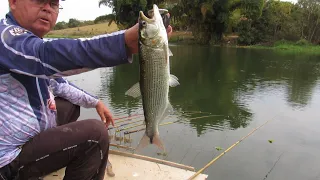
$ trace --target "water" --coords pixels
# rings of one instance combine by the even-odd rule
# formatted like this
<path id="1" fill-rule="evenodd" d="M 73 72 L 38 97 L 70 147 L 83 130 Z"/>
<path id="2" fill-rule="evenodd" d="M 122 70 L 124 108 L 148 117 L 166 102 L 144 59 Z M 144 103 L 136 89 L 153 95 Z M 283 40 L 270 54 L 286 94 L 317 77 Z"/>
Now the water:
<path id="1" fill-rule="evenodd" d="M 198 170 L 248 133 L 268 120 L 273 120 L 244 140 L 221 158 L 203 173 L 210 175 L 208 179 L 231 180 L 283 179 L 312 180 L 320 179 L 320 156 L 318 152 L 320 148 L 320 117 L 319 113 L 320 103 L 320 88 L 319 77 L 320 57 L 297 54 L 287 54 L 266 50 L 204 47 L 192 46 L 170 46 L 174 55 L 171 59 L 171 72 L 179 78 L 180 85 L 170 89 L 170 101 L 176 111 L 163 122 L 181 121 L 160 127 L 160 135 L 164 142 L 167 152 L 167 156 L 159 156 L 157 148 L 152 146 L 145 148 L 141 154 L 193 166 Z M 98 69 L 84 74 L 69 77 L 70 80 L 85 90 L 100 97 L 117 117 L 128 116 L 142 113 L 141 100 L 124 96 L 125 91 L 138 81 L 139 66 L 136 58 L 134 63 L 113 68 Z M 114 141 L 114 143 L 135 147 L 145 131 L 141 131 L 125 137 L 133 142 Z M 90 118 L 99 118 L 94 109 L 82 109 L 81 119 Z M 123 132 L 141 129 L 144 126 L 140 126 L 122 131 L 115 136 L 123 136 Z M 216 116 L 198 119 L 193 118 L 215 114 Z M 222 147 L 223 151 L 218 151 L 215 147 Z M 273 144 L 267 141 L 273 139 Z M 127 122 L 141 119 L 141 117 Z M 132 126 L 136 123 L 124 127 Z M 115 133 L 111 129 L 111 134 Z"/>

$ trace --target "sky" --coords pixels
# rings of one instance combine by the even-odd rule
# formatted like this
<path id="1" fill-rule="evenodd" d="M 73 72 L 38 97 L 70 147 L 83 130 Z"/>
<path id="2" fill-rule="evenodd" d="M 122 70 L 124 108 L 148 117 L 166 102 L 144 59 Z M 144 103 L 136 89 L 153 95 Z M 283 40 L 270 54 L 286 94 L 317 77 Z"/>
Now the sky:
<path id="1" fill-rule="evenodd" d="M 98 0 L 86 0 L 88 1 L 82 0 L 67 0 L 65 1 L 60 2 L 60 4 L 63 8 L 59 14 L 57 22 L 64 21 L 69 22 L 67 21 L 71 18 L 75 18 L 79 20 L 93 20 L 97 17 L 103 15 L 112 13 L 112 9 L 102 5 L 99 9 L 98 2 Z M 0 0 L 0 19 L 2 19 L 8 11 L 8 0 Z"/>
<path id="2" fill-rule="evenodd" d="M 101 5 L 100 9 L 98 5 L 98 0 L 89 0 L 85 1 L 77 0 L 65 0 L 67 1 L 63 1 L 60 3 L 63 8 L 63 9 L 59 14 L 59 16 L 57 22 L 64 21 L 69 22 L 67 21 L 71 18 L 75 18 L 79 20 L 94 20 L 96 17 L 107 14 L 109 14 L 113 11 L 109 8 Z M 2 19 L 8 11 L 8 0 L 0 0 L 0 19 Z M 297 0 L 282 0 L 285 1 L 297 2 Z"/>

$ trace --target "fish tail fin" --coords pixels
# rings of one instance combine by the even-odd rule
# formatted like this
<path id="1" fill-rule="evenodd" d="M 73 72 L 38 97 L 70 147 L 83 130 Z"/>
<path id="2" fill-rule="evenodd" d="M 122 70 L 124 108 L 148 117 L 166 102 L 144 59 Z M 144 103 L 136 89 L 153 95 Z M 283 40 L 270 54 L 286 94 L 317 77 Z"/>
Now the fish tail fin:
<path id="1" fill-rule="evenodd" d="M 144 135 L 141 139 L 136 149 L 135 150 L 135 151 L 139 151 L 145 147 L 150 144 L 150 139 L 145 133 Z"/>
<path id="2" fill-rule="evenodd" d="M 165 152 L 165 148 L 161 139 L 159 135 L 160 134 L 156 134 L 153 138 L 153 144 L 154 144 L 160 149 L 164 152 Z"/>
<path id="3" fill-rule="evenodd" d="M 163 151 L 165 151 L 165 148 L 162 141 L 161 140 L 159 134 L 156 134 L 151 140 L 145 133 L 144 135 L 141 139 L 136 149 L 135 150 L 136 152 L 139 151 L 145 147 L 150 144 L 154 144 L 155 145 L 160 149 Z"/>

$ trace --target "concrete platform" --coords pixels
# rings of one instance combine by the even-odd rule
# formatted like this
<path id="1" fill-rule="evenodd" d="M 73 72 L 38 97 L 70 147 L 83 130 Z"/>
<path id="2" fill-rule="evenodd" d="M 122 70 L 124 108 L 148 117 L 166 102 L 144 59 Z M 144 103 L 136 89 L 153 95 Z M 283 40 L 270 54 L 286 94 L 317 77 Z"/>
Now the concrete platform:
<path id="1" fill-rule="evenodd" d="M 171 162 L 139 155 L 132 154 L 119 151 L 111 150 L 109 157 L 110 161 L 112 164 L 115 177 L 110 177 L 106 174 L 104 179 L 119 180 L 169 180 L 185 180 L 192 176 L 195 172 L 193 167 L 183 165 Z M 64 175 L 64 168 L 58 171 L 50 174 L 43 179 L 45 180 L 62 180 Z M 201 174 L 194 180 L 204 180 L 209 176 Z"/>

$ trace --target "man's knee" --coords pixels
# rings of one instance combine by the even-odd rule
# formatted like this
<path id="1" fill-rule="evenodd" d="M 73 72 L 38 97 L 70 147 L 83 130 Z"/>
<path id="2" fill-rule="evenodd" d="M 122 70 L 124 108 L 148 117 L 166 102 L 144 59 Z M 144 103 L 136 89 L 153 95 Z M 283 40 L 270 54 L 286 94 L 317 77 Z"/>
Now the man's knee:
<path id="1" fill-rule="evenodd" d="M 100 120 L 92 119 L 88 120 L 84 120 L 88 122 L 88 126 L 90 126 L 91 131 L 89 132 L 93 134 L 94 139 L 92 140 L 98 141 L 102 150 L 105 152 L 106 152 L 109 147 L 109 139 L 108 130 L 104 123 Z"/>

